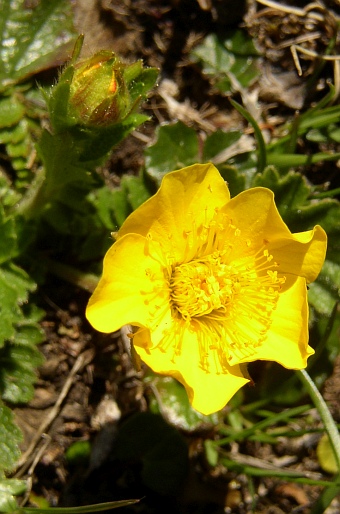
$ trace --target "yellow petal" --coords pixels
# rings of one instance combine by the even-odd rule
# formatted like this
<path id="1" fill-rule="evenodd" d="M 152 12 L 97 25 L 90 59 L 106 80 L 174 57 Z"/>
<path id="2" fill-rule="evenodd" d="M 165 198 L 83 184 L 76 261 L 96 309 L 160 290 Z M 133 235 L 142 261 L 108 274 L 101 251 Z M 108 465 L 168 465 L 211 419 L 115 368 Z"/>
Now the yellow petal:
<path id="1" fill-rule="evenodd" d="M 93 326 L 102 332 L 111 332 L 126 324 L 140 327 L 134 337 L 135 349 L 142 359 L 156 372 L 176 377 L 185 387 L 194 408 L 205 415 L 220 410 L 240 388 L 250 380 L 242 374 L 240 364 L 255 360 L 273 360 L 288 368 L 303 369 L 313 351 L 308 345 L 308 319 L 306 281 L 314 280 L 320 271 L 326 252 L 326 235 L 319 225 L 310 231 L 292 234 L 283 221 L 275 205 L 273 192 L 264 188 L 249 189 L 230 201 L 228 188 L 213 164 L 191 166 L 166 175 L 158 192 L 127 218 L 118 234 L 117 241 L 105 256 L 103 276 L 88 305 L 87 316 Z M 216 333 L 209 333 L 216 328 L 214 323 L 206 323 L 197 316 L 179 315 L 184 312 L 175 303 L 179 298 L 169 290 L 174 285 L 170 279 L 174 266 L 194 260 L 198 248 L 207 250 L 205 233 L 209 234 L 209 248 L 230 250 L 228 257 L 236 270 L 253 256 L 255 272 L 260 269 L 258 277 L 272 266 L 271 288 L 279 294 L 276 307 L 274 302 L 261 330 L 261 306 L 264 302 L 263 288 L 259 288 L 260 316 L 254 326 L 258 332 L 253 339 L 246 332 L 253 328 L 250 322 L 238 339 L 236 331 L 229 330 L 236 338 L 226 350 L 218 344 L 216 350 Z M 253 343 L 254 351 L 232 352 L 230 347 Z M 250 295 L 251 309 L 256 305 L 256 287 Z M 205 264 L 199 268 L 200 278 L 207 265 L 215 269 L 207 258 Z M 278 277 L 286 276 L 286 282 L 280 291 Z M 210 291 L 217 282 L 209 281 Z M 229 283 L 225 279 L 226 298 Z M 277 270 L 270 262 L 278 264 Z M 187 308 L 187 313 L 196 312 Z M 195 302 L 195 295 L 189 300 Z M 206 284 L 203 279 L 199 284 Z"/>
<path id="2" fill-rule="evenodd" d="M 241 236 L 247 239 L 254 240 L 261 238 L 261 244 L 264 234 L 268 233 L 276 238 L 287 237 L 291 234 L 287 226 L 286 226 L 277 210 L 274 200 L 274 193 L 267 188 L 255 187 L 242 192 L 235 197 L 231 199 L 224 211 L 230 216 L 233 224 L 241 231 Z"/>
<path id="3" fill-rule="evenodd" d="M 198 411 L 206 415 L 216 412 L 223 408 L 237 391 L 249 381 L 249 380 L 242 375 L 239 365 L 230 367 L 229 372 L 217 374 L 212 368 L 210 373 L 201 369 L 199 362 L 199 342 L 196 333 L 186 330 L 184 334 L 180 354 L 174 358 L 171 351 L 167 352 L 161 351 L 158 347 L 149 350 L 142 347 L 148 345 L 147 339 L 151 336 L 143 331 L 137 333 L 134 338 L 134 345 L 137 352 L 145 363 L 154 371 L 161 374 L 172 376 L 182 383 L 186 389 L 192 407 Z M 213 357 L 210 363 L 214 367 Z"/>
<path id="4" fill-rule="evenodd" d="M 282 219 L 275 205 L 273 192 L 265 188 L 252 188 L 241 193 L 232 199 L 227 205 L 224 210 L 231 219 L 233 224 L 239 229 L 243 240 L 249 240 L 256 246 L 260 246 L 265 243 L 269 252 L 279 265 L 279 271 L 284 274 L 288 273 L 306 278 L 308 283 L 315 280 L 320 271 L 324 261 L 327 244 L 327 235 L 319 225 L 312 230 L 296 234 L 292 234 Z"/>
<path id="5" fill-rule="evenodd" d="M 86 315 L 93 327 L 102 332 L 113 332 L 127 324 L 139 326 L 144 326 L 155 322 L 155 315 L 154 310 L 162 304 L 170 310 L 168 295 L 167 297 L 168 286 L 165 280 L 162 265 L 146 252 L 146 238 L 137 234 L 128 234 L 115 243 L 108 251 L 105 257 L 102 277 L 87 306 Z"/>
<path id="6" fill-rule="evenodd" d="M 275 241 L 268 245 L 268 249 L 276 262 L 278 263 L 280 272 L 284 274 L 291 274 L 304 277 L 308 283 L 314 282 L 320 272 L 325 259 L 327 244 L 327 236 L 324 230 L 318 224 L 314 229 L 306 232 L 292 234 L 292 238 L 288 241 L 283 239 Z"/>
<path id="7" fill-rule="evenodd" d="M 145 236 L 149 233 L 153 240 L 161 242 L 163 248 L 172 254 L 177 261 L 182 259 L 186 242 L 185 233 L 193 232 L 194 228 L 206 223 L 214 217 L 215 210 L 225 205 L 230 200 L 230 194 L 227 185 L 216 168 L 211 164 L 196 164 L 170 173 L 164 177 L 160 188 L 157 193 L 138 208 L 127 218 L 118 233 L 118 238 L 128 233 L 137 233 Z"/>
<path id="8" fill-rule="evenodd" d="M 306 282 L 304 278 L 292 278 L 290 287 L 280 294 L 277 306 L 272 316 L 272 322 L 266 338 L 260 346 L 256 348 L 251 360 L 263 360 L 274 361 L 289 369 L 302 369 L 306 367 L 307 363 L 307 358 L 314 353 L 313 349 L 308 346 L 308 311 Z M 246 358 L 237 362 L 249 362 L 249 359 Z"/>

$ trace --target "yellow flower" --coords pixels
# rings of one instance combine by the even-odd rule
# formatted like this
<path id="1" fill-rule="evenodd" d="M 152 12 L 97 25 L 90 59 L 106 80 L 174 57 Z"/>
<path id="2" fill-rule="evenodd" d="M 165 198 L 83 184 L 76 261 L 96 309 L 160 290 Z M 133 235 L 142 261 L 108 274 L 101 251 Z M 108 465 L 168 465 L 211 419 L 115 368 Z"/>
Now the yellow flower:
<path id="1" fill-rule="evenodd" d="M 156 372 L 173 376 L 185 386 L 193 407 L 205 415 L 220 410 L 249 379 L 242 372 L 242 364 L 261 359 L 276 361 L 288 369 L 306 368 L 307 357 L 314 352 L 308 345 L 308 312 L 306 283 L 315 280 L 323 264 L 326 248 L 326 234 L 320 226 L 306 232 L 291 234 L 275 207 L 273 192 L 265 188 L 249 189 L 231 199 L 227 185 L 212 164 L 197 164 L 166 175 L 158 192 L 129 216 L 117 234 L 117 239 L 105 256 L 103 275 L 87 307 L 87 318 L 98 331 L 112 332 L 127 324 L 134 325 L 133 344 L 141 359 Z"/>

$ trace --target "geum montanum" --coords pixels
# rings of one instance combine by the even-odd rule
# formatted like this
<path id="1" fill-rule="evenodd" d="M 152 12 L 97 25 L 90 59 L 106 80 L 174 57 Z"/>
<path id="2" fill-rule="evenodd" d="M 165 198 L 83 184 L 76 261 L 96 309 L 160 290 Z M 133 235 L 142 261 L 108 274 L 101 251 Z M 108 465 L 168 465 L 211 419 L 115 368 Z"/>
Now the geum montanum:
<path id="1" fill-rule="evenodd" d="M 192 405 L 198 411 L 207 414 L 220 410 L 240 388 L 250 381 L 244 364 L 257 360 L 275 361 L 287 368 L 301 369 L 306 367 L 308 356 L 314 353 L 308 342 L 308 324 L 307 283 L 315 280 L 323 264 L 326 250 L 326 234 L 320 226 L 315 226 L 313 230 L 292 234 L 278 212 L 270 189 L 258 187 L 247 190 L 231 199 L 227 184 L 212 164 L 197 164 L 165 175 L 159 191 L 130 215 L 116 235 L 116 241 L 106 254 L 102 277 L 88 304 L 86 317 L 98 331 L 112 332 L 127 324 L 133 326 L 133 344 L 141 359 L 156 372 L 174 377 L 184 385 Z"/>

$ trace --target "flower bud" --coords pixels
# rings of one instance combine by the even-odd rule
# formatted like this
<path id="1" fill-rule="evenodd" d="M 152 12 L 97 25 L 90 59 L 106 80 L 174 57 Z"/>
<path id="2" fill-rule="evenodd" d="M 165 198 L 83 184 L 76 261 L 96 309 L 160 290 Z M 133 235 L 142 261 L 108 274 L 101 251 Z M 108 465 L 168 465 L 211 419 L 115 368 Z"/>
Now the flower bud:
<path id="1" fill-rule="evenodd" d="M 124 79 L 123 66 L 112 52 L 102 51 L 92 57 L 80 63 L 76 64 L 72 81 L 70 87 L 69 110 L 69 114 L 80 123 L 89 126 L 107 126 L 123 120 L 131 110 L 131 102 L 129 92 Z"/>
<path id="2" fill-rule="evenodd" d="M 72 60 L 61 74 L 58 83 L 53 88 L 48 102 L 52 126 L 57 133 L 72 126 L 104 129 L 120 123 L 132 113 L 154 85 L 159 71 L 155 68 L 144 68 L 141 60 L 128 65 L 121 62 L 117 56 L 111 51 L 103 50 L 80 62 L 76 62 L 82 43 L 81 36 L 77 41 Z"/>

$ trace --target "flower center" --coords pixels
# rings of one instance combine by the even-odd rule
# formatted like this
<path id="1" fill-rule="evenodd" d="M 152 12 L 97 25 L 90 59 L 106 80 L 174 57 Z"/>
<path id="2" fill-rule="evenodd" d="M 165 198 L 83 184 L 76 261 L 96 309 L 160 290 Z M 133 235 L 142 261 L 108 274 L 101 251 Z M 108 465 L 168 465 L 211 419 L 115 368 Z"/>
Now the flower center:
<path id="1" fill-rule="evenodd" d="M 279 292 L 286 278 L 278 276 L 276 263 L 272 261 L 272 257 L 263 246 L 256 254 L 241 257 L 230 261 L 225 253 L 217 250 L 211 254 L 174 267 L 170 279 L 170 300 L 175 313 L 184 325 L 198 334 L 201 367 L 209 371 L 211 359 L 208 355 L 216 355 L 215 366 L 218 372 L 225 370 L 227 366 L 251 360 L 257 349 L 266 337 L 279 296 Z M 181 349 L 179 343 L 176 353 Z"/>
<path id="2" fill-rule="evenodd" d="M 174 256 L 165 254 L 154 245 L 150 237 L 147 243 L 148 252 L 152 251 L 154 258 L 164 265 L 164 272 L 168 287 L 165 292 L 163 281 L 161 287 L 156 286 L 155 295 L 160 299 L 160 291 L 166 293 L 164 299 L 164 309 L 168 308 L 170 303 L 173 323 L 171 329 L 165 326 L 163 334 L 156 346 L 163 352 L 172 352 L 174 361 L 181 352 L 188 331 L 196 334 L 201 368 L 208 372 L 225 373 L 234 365 L 250 361 L 256 358 L 257 350 L 265 341 L 285 278 L 278 273 L 278 265 L 269 253 L 266 239 L 259 247 L 249 240 L 241 238 L 241 232 L 226 218 L 217 212 L 212 221 L 192 230 L 184 233 L 187 240 L 182 262 L 176 264 Z M 156 330 L 161 322 L 162 306 L 157 304 L 150 318 L 150 323 Z"/>
<path id="3" fill-rule="evenodd" d="M 185 320 L 206 315 L 212 312 L 213 310 L 224 309 L 233 294 L 234 286 L 232 275 L 228 266 L 221 262 L 220 256 L 208 256 L 205 258 L 196 260 L 176 266 L 173 271 L 170 281 L 171 299 L 173 305 Z"/>

